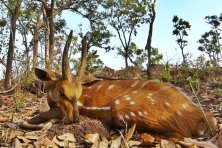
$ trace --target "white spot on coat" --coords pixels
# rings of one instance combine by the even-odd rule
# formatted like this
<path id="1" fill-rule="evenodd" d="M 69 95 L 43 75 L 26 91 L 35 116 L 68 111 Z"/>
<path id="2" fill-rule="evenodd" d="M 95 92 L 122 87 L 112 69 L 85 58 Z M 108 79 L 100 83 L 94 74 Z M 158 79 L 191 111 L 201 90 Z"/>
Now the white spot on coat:
<path id="1" fill-rule="evenodd" d="M 127 96 L 129 97 L 125 97 L 126 102 L 127 101 L 130 101 L 131 99 L 131 97 Z"/>
<path id="2" fill-rule="evenodd" d="M 135 81 L 131 86 L 132 87 L 134 87 L 139 84 L 139 81 Z"/>
<path id="3" fill-rule="evenodd" d="M 154 95 L 151 93 L 149 93 L 146 95 L 152 97 Z"/>
<path id="4" fill-rule="evenodd" d="M 125 95 L 122 97 L 129 97 L 129 95 Z"/>
<path id="5" fill-rule="evenodd" d="M 138 91 L 134 91 L 131 93 L 135 94 L 139 92 Z"/>
<path id="6" fill-rule="evenodd" d="M 135 101 L 130 101 L 130 105 L 134 105 L 135 103 Z"/>
<path id="7" fill-rule="evenodd" d="M 183 113 L 179 111 L 177 111 L 177 113 L 180 117 L 183 116 Z"/>
<path id="8" fill-rule="evenodd" d="M 183 106 L 182 107 L 185 109 L 189 106 L 187 105 L 189 104 L 185 103 L 181 105 Z"/>
<path id="9" fill-rule="evenodd" d="M 149 114 L 145 111 L 143 112 L 145 116 L 146 115 Z"/>
<path id="10" fill-rule="evenodd" d="M 151 99 L 151 96 L 147 96 L 149 95 L 145 96 L 149 99 Z"/>
<path id="11" fill-rule="evenodd" d="M 98 91 L 103 85 L 104 84 L 102 84 L 98 86 L 96 90 Z"/>
<path id="12" fill-rule="evenodd" d="M 138 111 L 138 113 L 141 117 L 143 115 L 142 112 Z"/>
<path id="13" fill-rule="evenodd" d="M 129 119 L 129 116 L 127 115 L 123 116 L 127 119 Z"/>
<path id="14" fill-rule="evenodd" d="M 141 86 L 142 89 L 148 82 L 146 82 L 148 81 L 144 82 Z"/>
<path id="15" fill-rule="evenodd" d="M 165 102 L 165 105 L 169 107 L 171 106 L 169 102 Z"/>
<path id="16" fill-rule="evenodd" d="M 108 88 L 108 90 L 109 90 L 113 89 L 114 85 L 110 85 Z"/>
<path id="17" fill-rule="evenodd" d="M 120 104 L 120 100 L 116 99 L 118 100 L 115 100 L 115 104 Z"/>
<path id="18" fill-rule="evenodd" d="M 136 117 L 135 113 L 131 112 L 130 111 L 131 116 L 132 116 Z"/>

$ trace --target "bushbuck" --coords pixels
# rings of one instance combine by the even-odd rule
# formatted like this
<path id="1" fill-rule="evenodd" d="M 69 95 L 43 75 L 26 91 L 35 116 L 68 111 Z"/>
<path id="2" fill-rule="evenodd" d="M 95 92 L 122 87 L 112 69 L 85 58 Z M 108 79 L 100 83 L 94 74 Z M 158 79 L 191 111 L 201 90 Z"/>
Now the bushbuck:
<path id="1" fill-rule="evenodd" d="M 62 76 L 53 72 L 39 69 L 35 69 L 35 73 L 37 77 L 45 82 L 45 87 L 47 94 L 48 103 L 53 111 L 50 111 L 42 114 L 29 120 L 28 123 L 35 124 L 54 118 L 59 118 L 64 122 L 69 123 L 78 122 L 78 114 L 85 115 L 89 117 L 94 117 L 113 126 L 119 127 L 127 125 L 130 126 L 136 123 L 138 131 L 157 133 L 176 138 L 189 137 L 209 136 L 209 135 L 213 134 L 216 128 L 216 119 L 209 113 L 204 114 L 200 107 L 193 103 L 190 98 L 177 88 L 169 84 L 155 81 L 139 80 L 103 80 L 97 81 L 86 87 L 82 87 L 78 78 L 72 78 L 68 60 L 68 48 L 65 48 L 63 53 L 62 72 Z"/>

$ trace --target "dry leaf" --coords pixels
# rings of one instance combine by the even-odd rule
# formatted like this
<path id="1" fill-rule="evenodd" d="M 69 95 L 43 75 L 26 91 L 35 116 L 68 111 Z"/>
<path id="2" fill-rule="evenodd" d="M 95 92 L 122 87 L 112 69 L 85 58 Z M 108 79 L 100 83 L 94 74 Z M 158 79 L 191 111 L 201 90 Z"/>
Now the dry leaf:
<path id="1" fill-rule="evenodd" d="M 23 143 L 27 144 L 31 142 L 30 140 L 23 136 L 16 136 L 18 139 L 23 141 Z"/>
<path id="2" fill-rule="evenodd" d="M 76 140 L 73 134 L 69 133 L 66 133 L 60 136 L 57 136 L 58 139 L 62 141 L 76 142 Z"/>
<path id="3" fill-rule="evenodd" d="M 84 137 L 86 141 L 86 142 L 93 143 L 97 142 L 99 139 L 99 134 L 97 133 L 93 134 L 86 134 Z"/>
<path id="4" fill-rule="evenodd" d="M 43 145 L 49 147 L 58 148 L 58 146 L 50 140 L 47 138 L 45 138 L 43 142 Z"/>
<path id="5" fill-rule="evenodd" d="M 119 137 L 114 140 L 111 140 L 111 144 L 110 148 L 118 148 L 122 145 L 121 144 L 122 139 L 120 135 Z"/>
<path id="6" fill-rule="evenodd" d="M 24 132 L 17 130 L 13 130 L 10 134 L 10 139 L 12 139 L 16 137 L 17 136 L 24 136 Z"/>
<path id="7" fill-rule="evenodd" d="M 102 137 L 102 141 L 100 141 L 99 146 L 99 148 L 108 148 L 108 144 L 109 144 L 107 139 L 104 137 Z"/>
<path id="8" fill-rule="evenodd" d="M 70 143 L 69 144 L 69 148 L 75 148 L 76 146 L 74 142 Z M 54 148 L 54 147 L 53 146 L 53 148 Z"/>
<path id="9" fill-rule="evenodd" d="M 153 145 L 153 144 L 155 140 L 155 138 L 151 136 L 151 135 L 146 133 L 142 133 L 141 136 L 141 141 L 142 139 L 141 145 L 144 146 L 149 146 Z"/>
<path id="10" fill-rule="evenodd" d="M 198 147 L 204 147 L 209 148 L 207 147 L 212 148 L 217 148 L 217 146 L 210 141 L 198 141 L 194 139 L 188 138 L 184 138 L 184 141 L 179 141 L 180 144 L 185 145 L 192 145 L 190 146 L 195 145 Z"/>
<path id="11" fill-rule="evenodd" d="M 5 123 L 3 122 L 8 122 L 9 121 L 8 117 L 0 116 L 0 122 Z"/>
<path id="12" fill-rule="evenodd" d="M 221 128 L 222 130 L 222 124 L 218 124 L 220 130 Z"/>
<path id="13" fill-rule="evenodd" d="M 13 147 L 18 148 L 22 148 L 22 144 L 20 143 L 19 139 L 15 138 L 15 140 L 13 142 Z"/>
<path id="14" fill-rule="evenodd" d="M 161 147 L 164 148 L 175 148 L 176 147 L 174 143 L 166 140 L 164 139 L 162 139 L 161 142 Z"/>
<path id="15" fill-rule="evenodd" d="M 66 141 L 60 141 L 56 138 L 58 137 L 56 136 L 52 139 L 52 143 L 53 142 L 59 146 L 60 147 L 67 147 L 67 145 L 68 145 Z"/>
<path id="16" fill-rule="evenodd" d="M 36 148 L 44 148 L 43 145 L 43 141 L 41 140 L 42 141 L 37 141 L 33 142 L 34 147 Z M 42 146 L 43 147 L 41 147 L 41 146 Z"/>
<path id="17" fill-rule="evenodd" d="M 138 146 L 142 143 L 140 141 L 136 141 L 130 140 L 129 139 L 128 144 L 130 147 L 134 146 Z"/>
<path id="18" fill-rule="evenodd" d="M 93 144 L 91 147 L 92 148 L 98 148 L 99 146 L 99 141 L 97 141 L 94 143 Z"/>
<path id="19" fill-rule="evenodd" d="M 37 136 L 26 136 L 27 139 L 31 140 L 35 140 L 35 141 L 39 139 L 41 137 Z"/>
<path id="20" fill-rule="evenodd" d="M 127 132 L 125 137 L 126 141 L 129 141 L 132 137 L 136 127 L 136 124 L 135 124 L 128 130 L 128 134 Z"/>

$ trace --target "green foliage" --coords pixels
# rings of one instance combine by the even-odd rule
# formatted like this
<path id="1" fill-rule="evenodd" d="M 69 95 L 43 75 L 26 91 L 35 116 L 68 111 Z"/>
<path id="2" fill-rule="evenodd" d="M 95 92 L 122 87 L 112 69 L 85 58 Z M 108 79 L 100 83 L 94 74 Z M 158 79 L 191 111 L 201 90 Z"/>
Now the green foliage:
<path id="1" fill-rule="evenodd" d="M 172 78 L 171 77 L 168 73 L 162 73 L 160 80 L 163 82 L 170 82 Z"/>
<path id="2" fill-rule="evenodd" d="M 87 58 L 87 62 L 86 71 L 93 73 L 96 72 L 100 71 L 103 67 L 104 63 L 100 60 L 102 59 L 99 59 L 99 55 L 98 55 L 96 50 L 92 50 L 92 51 L 88 53 Z"/>
<path id="3" fill-rule="evenodd" d="M 218 33 L 214 32 L 212 30 L 208 32 L 205 32 L 201 37 L 198 42 L 200 45 L 197 49 L 203 52 L 207 53 L 207 54 L 212 62 L 214 62 L 218 63 L 218 59 L 220 51 L 220 45 L 218 45 L 218 41 L 217 38 L 219 35 Z"/>
<path id="4" fill-rule="evenodd" d="M 177 16 L 174 16 L 172 20 L 174 29 L 172 33 L 172 34 L 176 36 L 177 40 L 176 38 L 176 41 L 179 46 L 180 47 L 183 59 L 183 64 L 186 64 L 186 54 L 184 54 L 184 50 L 185 46 L 187 46 L 188 41 L 184 39 L 187 35 L 188 36 L 187 30 L 191 28 L 191 26 L 188 21 L 186 21 L 182 19 Z"/>
<path id="5" fill-rule="evenodd" d="M 123 56 L 125 59 L 126 68 L 128 65 L 128 60 L 132 54 L 132 49 L 129 48 L 133 48 L 131 44 L 133 35 L 136 36 L 137 34 L 137 29 L 141 24 L 148 23 L 148 16 L 146 15 L 147 11 L 147 8 L 146 1 L 140 0 L 141 1 L 135 0 L 130 0 L 132 1 L 124 0 L 116 1 L 112 0 L 108 0 L 103 2 L 103 7 L 105 10 L 104 15 L 107 19 L 109 23 L 114 29 L 117 32 L 119 40 L 120 40 L 122 47 L 118 49 L 119 51 L 119 55 Z"/>
<path id="6" fill-rule="evenodd" d="M 155 64 L 159 62 L 163 59 L 163 55 L 158 52 L 160 51 L 156 48 L 152 48 L 151 53 L 151 64 Z"/>
<path id="7" fill-rule="evenodd" d="M 218 87 L 216 87 L 215 89 L 214 87 L 213 94 L 216 95 L 214 96 L 218 98 L 222 97 L 222 88 Z"/>
<path id="8" fill-rule="evenodd" d="M 222 44 L 220 43 L 221 37 L 221 33 L 222 29 L 221 27 L 222 17 L 222 13 L 219 17 L 215 15 L 210 16 L 206 16 L 205 19 L 207 24 L 211 25 L 211 30 L 207 32 L 204 33 L 198 41 L 199 45 L 198 50 L 202 51 L 203 52 L 207 53 L 208 57 L 209 56 L 211 63 L 214 63 L 215 66 L 219 65 L 219 63 L 222 57 L 221 48 Z"/>
<path id="9" fill-rule="evenodd" d="M 8 22 L 4 19 L 3 19 L 1 20 L 0 21 L 0 27 L 5 27 L 7 23 Z"/>
<path id="10" fill-rule="evenodd" d="M 194 89 L 198 89 L 200 81 L 198 75 L 196 74 L 192 75 L 194 76 L 189 76 L 186 80 L 188 84 L 192 86 Z"/>
<path id="11" fill-rule="evenodd" d="M 142 67 L 142 65 L 145 61 L 147 57 L 146 53 L 143 49 L 139 49 L 135 43 L 133 42 L 132 42 L 129 47 L 128 50 L 128 59 L 129 57 L 131 64 L 132 62 L 135 66 L 139 66 Z M 117 54 L 123 57 L 125 57 L 125 54 L 124 49 L 120 48 L 117 48 L 118 52 Z"/>
<path id="12" fill-rule="evenodd" d="M 16 90 L 14 95 L 15 99 L 15 110 L 16 112 L 21 111 L 19 110 L 25 106 L 24 93 L 21 92 L 21 90 Z"/>

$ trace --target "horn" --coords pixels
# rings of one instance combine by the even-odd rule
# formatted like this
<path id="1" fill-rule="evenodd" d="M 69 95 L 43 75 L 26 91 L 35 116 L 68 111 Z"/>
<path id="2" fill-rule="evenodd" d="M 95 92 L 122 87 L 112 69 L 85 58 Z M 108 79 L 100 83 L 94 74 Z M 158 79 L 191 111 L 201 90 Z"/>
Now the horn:
<path id="1" fill-rule="evenodd" d="M 69 64 L 68 53 L 68 52 L 72 39 L 73 30 L 70 31 L 70 32 L 64 48 L 62 62 L 62 76 L 63 80 L 70 80 L 70 81 L 72 80 L 72 76 Z"/>

